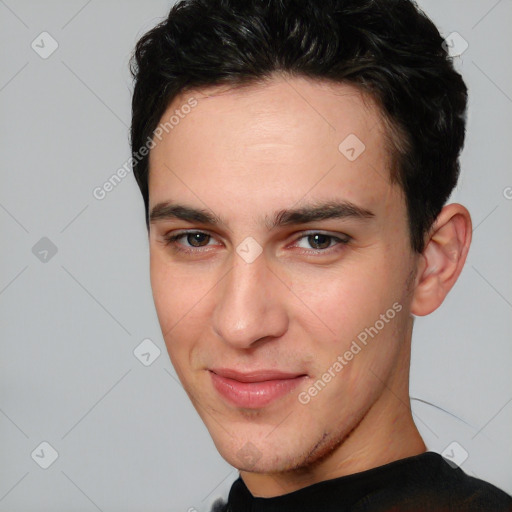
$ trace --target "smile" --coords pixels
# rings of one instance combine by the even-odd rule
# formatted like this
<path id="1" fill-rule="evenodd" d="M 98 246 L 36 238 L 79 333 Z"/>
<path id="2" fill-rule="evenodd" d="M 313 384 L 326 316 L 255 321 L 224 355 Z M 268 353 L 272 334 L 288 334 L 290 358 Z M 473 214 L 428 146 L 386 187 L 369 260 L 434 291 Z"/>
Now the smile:
<path id="1" fill-rule="evenodd" d="M 304 374 L 293 374 L 269 370 L 265 370 L 247 373 L 242 373 L 226 369 L 220 369 L 218 370 L 210 370 L 210 373 L 213 385 L 217 392 L 226 400 L 237 407 L 244 408 L 256 409 L 264 407 L 284 396 L 288 394 L 298 386 L 308 376 Z"/>

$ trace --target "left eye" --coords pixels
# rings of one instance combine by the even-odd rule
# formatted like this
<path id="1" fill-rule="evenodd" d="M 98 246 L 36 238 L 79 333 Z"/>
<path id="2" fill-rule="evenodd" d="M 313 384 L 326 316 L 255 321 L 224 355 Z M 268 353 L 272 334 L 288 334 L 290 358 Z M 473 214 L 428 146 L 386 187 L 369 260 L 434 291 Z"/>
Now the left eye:
<path id="1" fill-rule="evenodd" d="M 344 244 L 348 243 L 348 240 L 333 236 L 321 233 L 312 233 L 303 236 L 298 239 L 297 245 L 302 248 L 309 249 L 320 250 L 324 250 L 338 244 Z M 301 241 L 305 241 L 306 244 L 309 244 L 309 247 L 300 244 Z"/>

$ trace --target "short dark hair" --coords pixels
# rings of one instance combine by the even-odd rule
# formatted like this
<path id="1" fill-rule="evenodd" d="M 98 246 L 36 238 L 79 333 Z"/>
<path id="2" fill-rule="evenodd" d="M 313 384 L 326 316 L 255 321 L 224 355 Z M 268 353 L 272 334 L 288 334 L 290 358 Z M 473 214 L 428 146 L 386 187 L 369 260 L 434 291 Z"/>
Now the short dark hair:
<path id="1" fill-rule="evenodd" d="M 442 44 L 443 40 L 434 24 L 411 0 L 182 0 L 172 7 L 168 17 L 138 40 L 131 63 L 131 71 L 135 80 L 132 104 L 131 141 L 134 173 L 145 202 L 147 225 L 149 229 L 148 156 L 141 157 L 138 151 L 153 133 L 166 109 L 176 96 L 190 90 L 219 85 L 243 86 L 264 81 L 279 73 L 354 85 L 371 96 L 379 106 L 388 127 L 390 147 L 390 179 L 401 186 L 405 194 L 412 249 L 423 252 L 425 236 L 456 185 L 459 173 L 459 155 L 464 143 L 467 99 L 467 88 Z"/>

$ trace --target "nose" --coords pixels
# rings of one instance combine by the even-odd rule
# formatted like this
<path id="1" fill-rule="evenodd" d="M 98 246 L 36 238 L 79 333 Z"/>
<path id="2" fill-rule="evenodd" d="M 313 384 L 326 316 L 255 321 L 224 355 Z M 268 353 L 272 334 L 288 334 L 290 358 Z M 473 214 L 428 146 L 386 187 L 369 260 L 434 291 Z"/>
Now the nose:
<path id="1" fill-rule="evenodd" d="M 235 253 L 233 267 L 223 280 L 221 286 L 217 287 L 216 305 L 213 312 L 213 328 L 216 333 L 226 344 L 238 349 L 249 348 L 259 340 L 276 338 L 282 336 L 288 328 L 289 320 L 282 295 L 285 287 L 267 265 L 264 256 L 260 255 L 254 262 L 247 263 Z"/>

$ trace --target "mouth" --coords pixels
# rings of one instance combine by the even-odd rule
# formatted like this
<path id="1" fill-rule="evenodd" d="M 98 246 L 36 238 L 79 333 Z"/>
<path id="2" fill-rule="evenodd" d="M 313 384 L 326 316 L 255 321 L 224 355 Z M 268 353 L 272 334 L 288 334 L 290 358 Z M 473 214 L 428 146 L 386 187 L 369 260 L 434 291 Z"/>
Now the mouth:
<path id="1" fill-rule="evenodd" d="M 221 368 L 223 369 L 209 369 L 213 385 L 217 392 L 227 401 L 231 404 L 241 408 L 256 409 L 262 408 L 290 393 L 306 379 L 308 375 L 301 373 L 292 373 L 273 370 L 261 370 L 249 372 L 239 372 L 234 370 Z"/>

